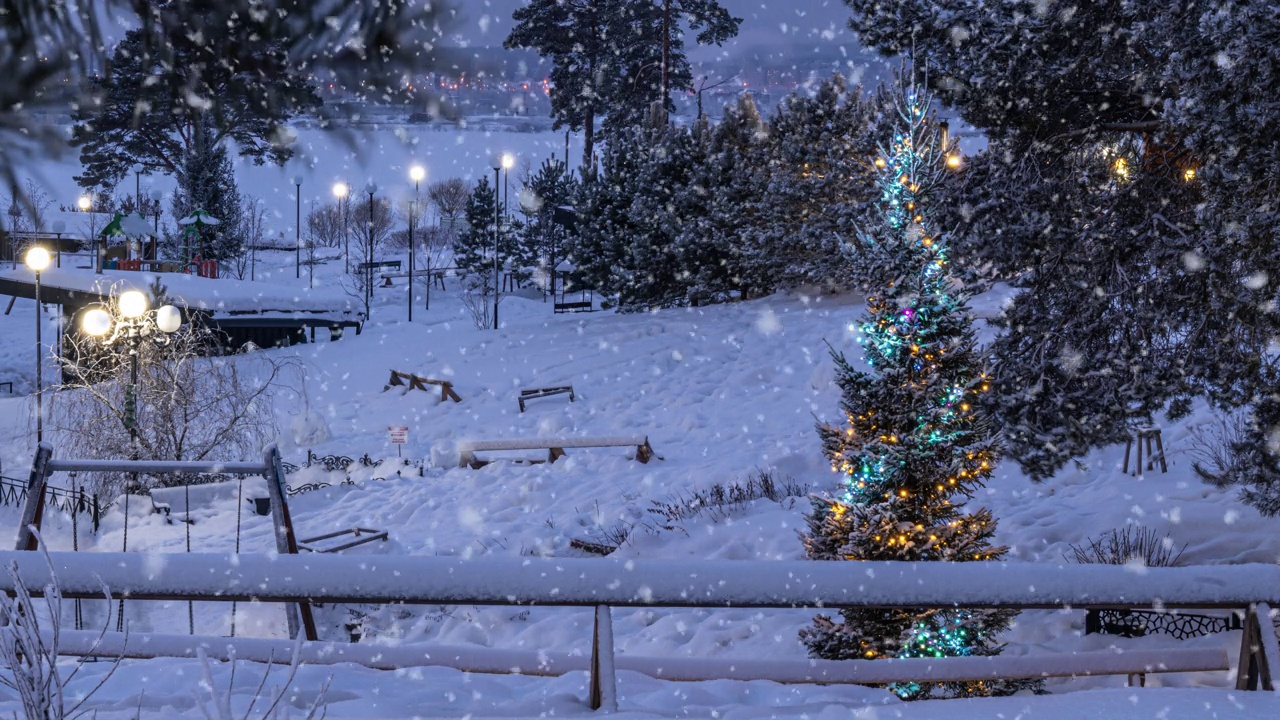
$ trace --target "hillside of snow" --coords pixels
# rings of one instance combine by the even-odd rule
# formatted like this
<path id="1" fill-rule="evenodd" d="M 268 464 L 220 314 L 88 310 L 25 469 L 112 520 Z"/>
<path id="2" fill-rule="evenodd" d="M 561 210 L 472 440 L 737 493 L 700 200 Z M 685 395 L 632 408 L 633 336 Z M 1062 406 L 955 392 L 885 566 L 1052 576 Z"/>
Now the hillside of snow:
<path id="1" fill-rule="evenodd" d="M 331 483 L 330 487 L 296 495 L 290 505 L 302 538 L 356 526 L 389 531 L 389 540 L 352 549 L 347 554 L 588 557 L 578 544 L 619 545 L 614 558 L 801 559 L 806 494 L 832 491 L 838 482 L 821 455 L 814 423 L 835 417 L 839 397 L 827 344 L 858 357 L 852 324 L 864 309 L 860 297 L 796 293 L 736 304 L 628 315 L 605 312 L 557 316 L 536 290 L 503 299 L 500 331 L 475 329 L 453 281 L 407 324 L 403 279 L 393 289 L 377 289 L 371 323 L 340 340 L 261 351 L 297 361 L 301 370 L 275 398 L 284 459 L 304 466 L 308 453 L 385 459 L 379 467 L 352 466 L 351 478 L 313 466 L 290 476 L 290 484 Z M 1220 420 L 1203 408 L 1184 421 L 1163 426 L 1169 473 L 1122 474 L 1123 445 L 1097 451 L 1043 484 L 1033 484 L 1007 461 L 972 503 L 991 507 L 1000 523 L 996 537 L 1015 562 L 1061 564 L 1073 545 L 1130 523 L 1152 528 L 1182 548 L 1184 565 L 1280 561 L 1277 524 L 1193 476 L 1190 454 Z M 344 666 L 329 692 L 329 718 L 586 715 L 583 674 L 554 679 L 467 675 L 438 667 L 385 673 Z M 672 685 L 624 672 L 620 678 L 622 717 L 905 717 L 1018 715 L 1020 697 L 961 712 L 961 704 L 901 704 L 884 690 L 726 681 Z M 500 648 L 590 652 L 591 612 L 576 609 L 479 607 L 327 607 L 317 610 L 323 636 L 338 640 L 353 623 L 369 642 L 432 642 Z M 615 610 L 616 647 L 621 654 L 717 658 L 806 657 L 797 635 L 812 611 Z M 187 549 L 210 552 L 269 552 L 274 548 L 269 518 L 238 510 L 234 492 L 196 492 L 187 525 L 152 513 L 146 499 L 133 499 L 129 521 L 128 549 L 181 553 Z M 194 661 L 128 662 L 95 701 L 106 717 L 130 717 L 137 706 L 145 717 L 200 717 L 191 695 L 200 667 Z M 1103 648 L 1222 647 L 1236 657 L 1239 632 L 1194 639 L 1183 645 L 1164 635 L 1132 640 L 1083 633 L 1083 613 L 1027 613 L 1007 637 L 1006 654 L 1023 655 Z M 457 444 L 463 440 L 645 435 L 659 458 L 645 464 L 629 459 L 627 447 L 571 450 L 554 464 L 493 463 L 479 470 L 457 466 Z M 1132 695 L 1136 716 L 1172 717 L 1224 697 L 1195 688 L 1229 686 L 1223 672 L 1148 677 L 1148 687 L 1187 687 L 1165 695 L 1121 690 L 1059 697 L 1039 707 L 1063 717 L 1087 717 L 1091 704 L 1127 706 Z M 0 378 L 29 388 L 34 358 L 34 304 L 21 300 L 0 321 Z M 6 477 L 25 478 L 34 445 L 29 397 L 0 398 L 0 457 Z M 784 481 L 792 495 L 693 512 L 688 498 L 734 483 L 743 484 L 763 470 Z M 135 601 L 125 606 L 132 631 L 187 632 L 187 607 Z M 79 521 L 77 543 L 81 551 L 119 551 L 124 538 L 122 503 L 115 503 L 95 536 Z M 238 634 L 279 637 L 286 634 L 281 608 L 263 604 L 237 607 Z M 383 390 L 392 369 L 450 381 L 462 402 L 441 401 L 439 392 Z M 258 262 L 264 284 L 295 285 L 291 253 L 262 253 Z M 194 614 L 197 634 L 227 634 L 230 607 L 198 602 Z M 71 549 L 71 520 L 55 512 L 45 522 L 51 547 Z M 1255 717 L 1274 706 L 1248 693 L 1218 717 Z M 296 682 L 301 708 L 331 670 L 305 667 Z M 1124 685 L 1124 677 L 1048 682 L 1052 692 Z M 532 400 L 519 412 L 519 390 L 568 384 L 576 393 Z M 995 315 L 1008 291 L 996 290 L 973 302 L 980 318 Z M 388 425 L 410 428 L 402 466 L 388 437 Z M 88 600 L 82 609 L 89 628 L 115 616 Z M 336 283 L 340 262 L 324 266 L 316 278 Z M 655 512 L 665 506 L 691 510 L 675 520 Z M 0 521 L 13 528 L 17 509 L 2 507 Z M 0 715 L 15 707 L 0 688 Z M 246 496 L 257 494 L 258 483 L 246 481 Z M 174 516 L 187 513 L 171 498 Z"/>

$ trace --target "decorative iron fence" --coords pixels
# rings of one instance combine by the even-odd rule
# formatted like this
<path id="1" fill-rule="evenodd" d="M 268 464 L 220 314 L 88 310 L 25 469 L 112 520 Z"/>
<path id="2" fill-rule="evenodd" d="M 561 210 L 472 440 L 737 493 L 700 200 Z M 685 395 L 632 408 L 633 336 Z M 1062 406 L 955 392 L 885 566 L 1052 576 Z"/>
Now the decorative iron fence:
<path id="1" fill-rule="evenodd" d="M 93 524 L 94 531 L 98 531 L 102 509 L 97 495 L 80 488 L 73 490 L 46 485 L 46 505 L 69 514 L 77 513 L 89 515 Z M 25 503 L 28 493 L 27 482 L 17 479 L 0 476 L 0 505 L 20 507 Z"/>
<path id="2" fill-rule="evenodd" d="M 300 466 L 289 463 L 283 463 L 286 475 L 296 473 L 301 469 L 318 465 L 322 467 L 328 472 L 340 471 L 347 472 L 353 464 L 368 468 L 380 467 L 384 460 L 374 460 L 367 454 L 353 460 L 350 456 L 330 455 L 322 456 L 316 455 L 309 450 L 305 464 Z M 356 485 L 355 481 L 348 477 L 338 483 L 320 482 L 312 482 L 286 488 L 286 494 L 290 497 L 316 490 L 332 487 L 336 485 Z M 424 474 L 424 467 L 419 463 L 411 463 L 404 467 L 416 467 L 420 475 Z M 370 477 L 374 481 L 384 481 L 386 477 Z"/>
<path id="3" fill-rule="evenodd" d="M 1209 615 L 1132 610 L 1093 609 L 1086 613 L 1085 634 L 1100 633 L 1132 638 L 1153 634 L 1165 634 L 1180 640 L 1195 637 L 1243 629 L 1243 617 L 1237 613 L 1226 615 Z"/>

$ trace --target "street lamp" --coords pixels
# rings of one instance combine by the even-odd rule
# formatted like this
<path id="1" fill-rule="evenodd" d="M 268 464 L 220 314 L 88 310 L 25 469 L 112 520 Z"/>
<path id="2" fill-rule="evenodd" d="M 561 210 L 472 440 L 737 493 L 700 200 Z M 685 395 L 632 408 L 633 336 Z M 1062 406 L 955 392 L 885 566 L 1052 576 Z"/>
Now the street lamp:
<path id="1" fill-rule="evenodd" d="M 55 255 L 56 261 L 56 266 L 60 268 L 61 250 L 62 245 L 61 240 L 61 235 L 66 232 L 66 223 L 61 218 L 52 222 L 51 231 L 55 233 L 56 237 Z"/>
<path id="2" fill-rule="evenodd" d="M 373 289 L 374 235 L 374 196 L 377 190 L 376 184 L 371 180 L 366 185 L 365 190 L 369 196 L 368 243 L 366 263 L 366 305 L 371 305 Z"/>
<path id="3" fill-rule="evenodd" d="M 154 231 L 151 244 L 150 260 L 154 261 L 158 261 L 158 237 L 159 233 L 158 226 L 161 213 L 161 201 L 164 195 L 159 189 L 153 188 L 150 193 L 150 198 L 153 202 L 154 218 Z"/>
<path id="4" fill-rule="evenodd" d="M 300 258 L 301 246 L 300 223 L 300 190 L 303 179 L 302 174 L 297 174 L 292 179 L 295 186 L 296 213 L 295 228 L 296 233 L 295 242 L 295 278 L 300 280 Z"/>
<path id="5" fill-rule="evenodd" d="M 140 176 L 145 168 L 140 164 L 135 164 L 132 169 L 132 170 L 135 175 L 135 191 L 134 202 L 138 209 L 138 213 L 141 214 L 141 201 L 142 201 L 140 185 Z"/>
<path id="6" fill-rule="evenodd" d="M 515 161 L 515 157 L 509 153 L 504 153 L 501 158 L 502 166 L 504 171 L 503 178 L 503 213 L 505 217 L 509 214 L 509 170 L 514 167 Z"/>
<path id="7" fill-rule="evenodd" d="M 349 188 L 344 182 L 338 182 L 333 185 L 332 190 L 333 194 L 337 199 L 339 212 L 342 220 L 342 230 L 344 249 L 344 259 L 346 272 L 350 273 L 349 243 L 347 232 L 347 221 L 346 214 L 343 210 L 343 199 L 349 194 Z"/>
<path id="8" fill-rule="evenodd" d="M 493 271 L 493 291 L 494 295 L 493 306 L 493 329 L 497 330 L 499 326 L 498 320 L 499 288 L 499 231 L 500 227 L 499 204 L 499 174 L 508 156 L 504 155 L 500 157 L 495 155 L 493 169 L 495 174 L 494 189 L 494 248 Z"/>
<path id="9" fill-rule="evenodd" d="M 414 240 L 415 220 L 415 207 L 420 191 L 420 183 L 425 177 L 427 171 L 420 165 L 414 165 L 409 172 L 410 177 L 414 182 L 415 191 L 409 205 L 409 235 L 408 239 L 409 249 L 408 298 L 408 321 L 412 323 L 413 297 L 413 275 L 416 268 L 415 259 L 415 244 Z M 427 308 L 429 310 L 429 297 L 431 286 L 430 267 L 428 267 Z"/>
<path id="10" fill-rule="evenodd" d="M 77 204 L 81 211 L 90 213 L 90 242 L 95 252 L 95 272 L 102 275 L 105 256 L 105 245 L 99 246 L 96 229 L 96 216 L 93 212 L 93 205 L 92 190 L 79 197 Z"/>
<path id="11" fill-rule="evenodd" d="M 40 275 L 49 265 L 51 259 L 48 250 L 38 245 L 29 249 L 25 256 L 25 264 L 34 271 L 35 277 L 36 327 L 36 361 L 37 437 L 37 445 L 43 441 L 42 373 L 42 340 L 41 335 L 42 315 Z"/>
<path id="12" fill-rule="evenodd" d="M 137 406 L 139 347 L 144 338 L 158 347 L 167 346 L 182 323 L 181 312 L 175 307 L 168 304 L 149 312 L 147 295 L 135 289 L 121 293 L 117 300 L 117 318 L 101 306 L 91 309 L 82 318 L 82 330 L 88 335 L 99 339 L 105 348 L 122 339 L 127 342 L 130 361 L 130 378 L 125 395 L 124 421 L 130 436 L 130 460 L 139 460 L 139 440 Z M 122 596 L 117 617 L 117 631 L 123 631 L 124 615 L 124 600 Z M 124 514 L 128 517 L 129 489 L 125 489 Z M 127 532 L 123 540 L 122 552 L 127 551 Z M 132 485 L 137 485 L 137 472 L 132 474 Z"/>

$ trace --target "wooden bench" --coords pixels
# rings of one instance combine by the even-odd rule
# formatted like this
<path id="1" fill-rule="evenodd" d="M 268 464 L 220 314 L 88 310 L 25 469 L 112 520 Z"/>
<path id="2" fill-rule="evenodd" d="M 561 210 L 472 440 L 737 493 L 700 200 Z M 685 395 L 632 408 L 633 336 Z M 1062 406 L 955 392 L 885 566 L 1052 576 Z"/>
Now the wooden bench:
<path id="1" fill-rule="evenodd" d="M 412 374 L 391 370 L 391 375 L 389 381 L 384 387 L 384 392 L 394 386 L 406 386 L 405 392 L 415 389 L 426 391 L 429 384 L 441 387 L 441 402 L 451 398 L 454 402 L 461 402 L 461 398 L 454 390 L 451 382 L 437 379 L 425 378 Z"/>
<path id="2" fill-rule="evenodd" d="M 444 280 L 445 276 L 444 270 L 417 270 L 410 272 L 384 273 L 379 276 L 384 282 L 383 287 L 393 287 L 391 281 L 395 278 L 407 278 L 411 275 L 414 277 L 427 277 L 429 282 L 438 285 L 442 291 L 447 290 Z"/>
<path id="3" fill-rule="evenodd" d="M 593 311 L 593 301 L 577 301 L 575 302 L 563 302 L 555 303 L 553 307 L 553 313 L 559 313 L 586 312 Z"/>
<path id="4" fill-rule="evenodd" d="M 384 261 L 362 262 L 357 265 L 357 269 L 364 271 L 379 268 L 394 268 L 401 271 L 402 263 L 400 260 L 386 260 Z"/>
<path id="5" fill-rule="evenodd" d="M 318 553 L 335 553 L 364 544 L 380 540 L 386 542 L 389 532 L 357 527 L 354 527 L 299 540 L 297 544 L 299 551 L 306 551 Z M 317 542 L 343 536 L 350 535 L 356 538 L 348 542 L 322 547 L 313 544 Z"/>
<path id="6" fill-rule="evenodd" d="M 476 456 L 476 452 L 502 452 L 526 450 L 543 450 L 547 452 L 546 458 L 520 458 L 526 461 L 554 463 L 557 459 L 566 455 L 564 448 L 626 447 L 635 447 L 635 459 L 644 464 L 654 457 L 661 459 L 653 450 L 646 436 L 609 436 L 602 437 L 540 438 L 496 440 L 470 440 L 459 443 L 459 467 L 469 467 L 477 469 L 489 464 L 492 460 Z"/>
<path id="7" fill-rule="evenodd" d="M 568 394 L 570 402 L 575 402 L 575 396 L 572 385 L 533 389 L 526 389 L 522 390 L 518 399 L 519 408 L 521 413 L 525 412 L 527 400 L 551 396 L 559 394 Z"/>

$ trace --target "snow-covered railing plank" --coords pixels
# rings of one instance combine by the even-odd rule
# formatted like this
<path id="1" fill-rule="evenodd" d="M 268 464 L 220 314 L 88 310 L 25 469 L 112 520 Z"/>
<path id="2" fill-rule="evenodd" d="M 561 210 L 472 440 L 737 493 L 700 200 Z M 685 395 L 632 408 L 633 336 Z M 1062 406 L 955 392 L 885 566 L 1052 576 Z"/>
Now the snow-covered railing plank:
<path id="1" fill-rule="evenodd" d="M 1098 651 L 1022 656 L 835 661 L 831 660 L 658 657 L 602 653 L 601 662 L 611 659 L 616 670 L 636 672 L 668 681 L 767 680 L 782 683 L 825 683 L 880 684 L 925 679 L 934 682 L 957 682 L 1023 678 L 1075 677 L 1177 672 L 1209 672 L 1229 670 L 1228 653 L 1219 647 L 1182 650 Z M 473 673 L 555 676 L 588 670 L 593 658 L 580 654 L 424 644 L 394 645 L 328 642 L 300 642 L 284 639 L 232 638 L 167 634 L 146 634 L 63 630 L 59 638 L 59 653 L 68 656 L 92 655 L 135 659 L 196 658 L 198 649 L 211 659 L 289 664 L 296 649 L 302 663 L 320 665 L 351 663 L 375 669 L 391 670 L 439 665 Z"/>
<path id="2" fill-rule="evenodd" d="M 629 669 L 668 679 L 766 679 L 782 682 L 846 682 L 876 684 L 912 681 L 938 682 L 1063 676 L 1223 670 L 1230 666 L 1223 651 L 1166 651 L 1027 657 L 996 657 L 827 662 L 724 661 L 729 667 L 692 659 L 614 657 L 612 643 L 610 607 L 851 607 L 874 608 L 966 607 L 972 608 L 1205 607 L 1249 608 L 1239 672 L 1247 688 L 1273 688 L 1272 669 L 1278 664 L 1267 602 L 1280 588 L 1280 567 L 1261 565 L 1133 569 L 1122 566 L 1057 566 L 1011 563 L 857 563 L 576 559 L 335 556 L 100 553 L 51 553 L 47 559 L 32 552 L 0 552 L 0 564 L 13 564 L 17 575 L 0 577 L 0 591 L 16 589 L 18 582 L 37 595 L 57 577 L 64 597 L 101 597 L 108 591 L 135 599 L 284 601 L 305 609 L 310 602 L 594 606 L 596 617 L 589 698 L 592 708 L 611 707 L 616 694 L 615 669 Z M 540 653 L 490 655 L 482 651 L 434 650 L 428 647 L 305 643 L 304 660 L 404 667 L 416 664 L 441 664 L 477 671 L 486 666 L 536 674 L 564 674 L 584 661 Z M 135 639 L 112 636 L 93 649 L 94 634 L 67 635 L 63 653 L 126 654 L 132 657 L 191 656 L 197 649 L 234 646 L 242 659 L 284 660 L 292 651 L 266 640 L 237 640 L 145 635 Z M 1267 631 L 1260 629 L 1259 612 L 1267 619 Z"/>
<path id="3" fill-rule="evenodd" d="M 48 464 L 50 472 L 72 471 L 85 472 L 168 473 L 261 475 L 269 471 L 268 466 L 263 463 L 245 462 L 198 461 L 110 460 L 75 459 L 61 460 L 53 459 Z"/>
<path id="4" fill-rule="evenodd" d="M 116 596 L 170 600 L 232 600 L 446 604 L 647 607 L 834 607 L 901 608 L 940 607 L 1043 609 L 1078 608 L 1244 608 L 1258 602 L 1274 601 L 1280 592 L 1280 566 L 1265 564 L 1138 569 L 1122 566 L 979 562 L 951 563 L 676 560 L 632 560 L 605 558 L 473 558 L 426 556 L 382 556 L 175 554 L 54 552 L 50 554 L 64 597 L 101 598 L 105 582 Z M 52 580 L 43 558 L 30 552 L 0 552 L 0 564 L 16 563 L 21 581 L 37 593 Z M 13 579 L 0 573 L 0 590 L 12 589 Z"/>

